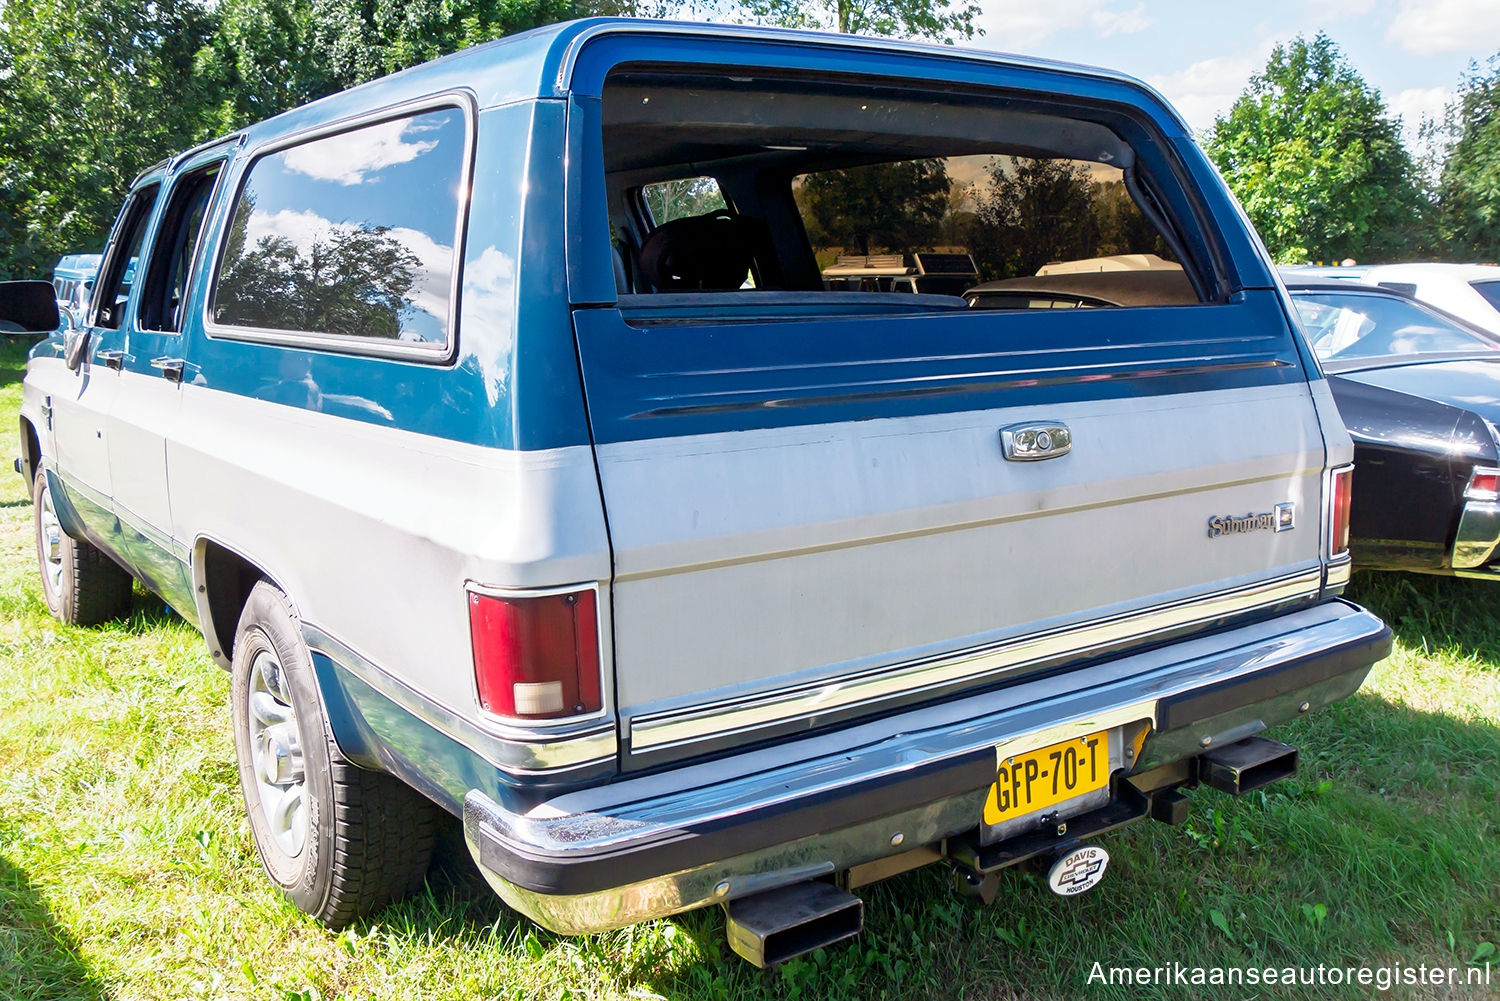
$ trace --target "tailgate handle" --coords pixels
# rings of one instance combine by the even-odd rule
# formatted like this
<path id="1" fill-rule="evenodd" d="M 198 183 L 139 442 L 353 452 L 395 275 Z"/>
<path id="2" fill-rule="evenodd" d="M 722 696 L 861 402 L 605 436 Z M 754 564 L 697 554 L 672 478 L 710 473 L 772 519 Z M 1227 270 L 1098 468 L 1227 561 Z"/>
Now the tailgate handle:
<path id="1" fill-rule="evenodd" d="M 1010 425 L 1000 429 L 1001 448 L 1005 459 L 1013 461 L 1035 461 L 1054 458 L 1068 453 L 1071 448 L 1071 432 L 1065 424 L 1057 421 L 1036 421 Z"/>

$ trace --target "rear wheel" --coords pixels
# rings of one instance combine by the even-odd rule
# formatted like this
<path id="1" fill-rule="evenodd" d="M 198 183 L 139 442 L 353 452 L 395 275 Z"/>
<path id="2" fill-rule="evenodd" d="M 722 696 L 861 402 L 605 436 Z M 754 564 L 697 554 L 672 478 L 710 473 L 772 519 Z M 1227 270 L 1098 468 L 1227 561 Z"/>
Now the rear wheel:
<path id="1" fill-rule="evenodd" d="M 422 887 L 437 831 L 437 807 L 394 777 L 356 767 L 341 755 L 322 710 L 311 661 L 291 604 L 281 591 L 263 580 L 253 588 L 239 621 L 232 661 L 232 710 L 240 778 L 255 843 L 269 876 L 300 909 L 336 929 Z"/>
<path id="2" fill-rule="evenodd" d="M 129 611 L 133 579 L 131 575 L 100 550 L 86 541 L 71 538 L 63 531 L 45 472 L 38 470 L 33 483 L 33 501 L 36 546 L 44 599 L 51 614 L 63 622 L 76 625 L 97 625 Z"/>

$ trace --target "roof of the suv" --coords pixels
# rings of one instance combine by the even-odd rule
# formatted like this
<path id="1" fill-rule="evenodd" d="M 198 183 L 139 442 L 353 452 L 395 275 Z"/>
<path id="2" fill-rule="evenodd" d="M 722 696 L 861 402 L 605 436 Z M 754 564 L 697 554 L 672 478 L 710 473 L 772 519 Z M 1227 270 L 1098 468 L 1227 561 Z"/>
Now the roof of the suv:
<path id="1" fill-rule="evenodd" d="M 472 92 L 480 109 L 535 98 L 562 98 L 570 95 L 576 61 L 585 44 L 605 36 L 677 37 L 705 42 L 761 41 L 877 55 L 906 54 L 1001 67 L 1040 70 L 1122 84 L 1154 99 L 1184 136 L 1190 133 L 1180 117 L 1149 85 L 1127 75 L 1103 69 L 1035 58 L 931 44 L 779 28 L 622 18 L 595 18 L 558 23 L 484 43 L 330 96 L 249 127 L 246 134 L 251 141 L 292 133 L 450 90 Z M 859 72 L 845 59 L 842 72 Z M 871 61 L 870 72 L 879 74 L 880 68 Z"/>

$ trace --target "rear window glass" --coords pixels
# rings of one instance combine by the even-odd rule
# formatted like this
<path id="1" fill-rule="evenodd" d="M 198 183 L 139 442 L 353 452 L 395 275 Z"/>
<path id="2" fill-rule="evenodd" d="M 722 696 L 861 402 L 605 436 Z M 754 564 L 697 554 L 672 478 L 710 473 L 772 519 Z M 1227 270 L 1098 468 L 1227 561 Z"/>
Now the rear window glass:
<path id="1" fill-rule="evenodd" d="M 1500 280 L 1471 282 L 1473 288 L 1493 307 L 1500 311 Z"/>
<path id="2" fill-rule="evenodd" d="M 212 308 L 213 319 L 219 325 L 283 333 L 322 335 L 432 346 L 446 346 L 451 336 L 453 279 L 467 133 L 464 114 L 457 108 L 442 108 L 330 135 L 267 154 L 253 161 L 241 190 L 221 258 Z"/>
<path id="3" fill-rule="evenodd" d="M 718 74 L 709 69 L 672 71 L 626 67 L 610 74 L 603 92 L 605 180 L 620 259 L 620 291 L 637 294 L 757 290 L 763 293 L 814 292 L 941 295 L 986 308 L 1030 309 L 1196 304 L 1207 285 L 1183 267 L 1182 236 L 1154 192 L 1146 166 L 1117 125 L 1123 116 L 1098 113 L 1098 121 L 1042 102 L 847 81 Z M 1174 279 L 1113 279 L 1107 295 L 1072 276 L 1100 273 L 1174 272 Z"/>
<path id="4" fill-rule="evenodd" d="M 883 274 L 877 258 L 922 282 L 928 257 L 942 256 L 952 277 L 968 276 L 972 284 L 1035 275 L 1068 266 L 1088 270 L 1176 265 L 1166 241 L 1142 214 L 1128 193 L 1121 168 L 1071 159 L 978 154 L 902 161 L 801 175 L 793 182 L 797 205 L 824 280 L 878 287 L 904 284 Z M 849 270 L 864 273 L 860 279 L 847 276 Z M 1137 263 L 1125 259 L 1133 254 L 1143 259 Z"/>
<path id="5" fill-rule="evenodd" d="M 1496 350 L 1500 345 L 1475 331 L 1452 322 L 1411 302 L 1386 296 L 1338 293 L 1298 292 L 1293 297 L 1315 354 L 1326 363 L 1362 358 L 1433 353 Z"/>

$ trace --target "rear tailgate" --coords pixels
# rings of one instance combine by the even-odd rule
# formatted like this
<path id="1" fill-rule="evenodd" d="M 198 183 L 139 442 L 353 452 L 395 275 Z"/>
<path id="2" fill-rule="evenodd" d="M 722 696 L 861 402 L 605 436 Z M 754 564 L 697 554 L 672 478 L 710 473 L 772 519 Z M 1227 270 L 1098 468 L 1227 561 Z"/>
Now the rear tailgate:
<path id="1" fill-rule="evenodd" d="M 1250 291 L 1233 304 L 1186 307 L 830 318 L 752 323 L 633 320 L 616 308 L 577 310 L 575 325 L 614 557 L 614 681 L 629 768 L 797 732 L 1116 651 L 1319 594 L 1323 443 L 1303 368 L 1274 292 Z M 1071 452 L 1045 461 L 1017 462 L 1002 456 L 1000 428 L 1036 420 L 1070 429 Z M 1277 531 L 1261 516 L 1289 503 L 1292 528 Z"/>

